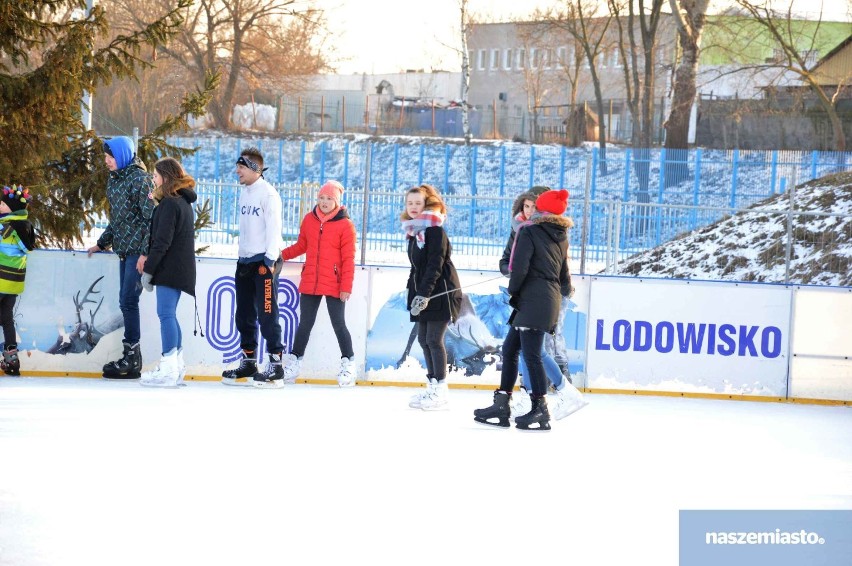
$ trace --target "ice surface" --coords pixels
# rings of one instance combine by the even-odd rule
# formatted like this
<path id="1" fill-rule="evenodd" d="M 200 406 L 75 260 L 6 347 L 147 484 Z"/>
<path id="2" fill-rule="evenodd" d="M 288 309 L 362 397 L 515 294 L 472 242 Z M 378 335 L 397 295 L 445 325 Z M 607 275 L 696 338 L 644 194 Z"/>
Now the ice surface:
<path id="1" fill-rule="evenodd" d="M 522 564 L 677 565 L 678 509 L 852 509 L 852 409 L 844 407 L 633 396 L 586 395 L 591 405 L 555 424 L 551 433 L 524 433 L 514 429 L 491 429 L 472 422 L 472 409 L 490 404 L 490 391 L 451 390 L 450 411 L 426 412 L 407 408 L 412 388 L 293 385 L 277 390 L 224 387 L 217 382 L 192 382 L 179 390 L 160 390 L 94 379 L 1 377 L 0 382 L 0 566 L 194 566 L 479 564 L 489 566 Z"/>

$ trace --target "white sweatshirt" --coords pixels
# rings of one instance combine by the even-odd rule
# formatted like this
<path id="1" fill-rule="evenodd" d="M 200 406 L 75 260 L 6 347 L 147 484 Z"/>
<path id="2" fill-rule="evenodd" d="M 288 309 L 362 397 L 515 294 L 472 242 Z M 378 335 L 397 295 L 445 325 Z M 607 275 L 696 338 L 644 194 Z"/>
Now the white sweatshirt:
<path id="1" fill-rule="evenodd" d="M 274 262 L 280 257 L 280 253 L 283 248 L 282 229 L 282 205 L 280 197 L 276 190 L 262 177 L 252 184 L 243 188 L 240 195 L 238 209 L 240 215 L 238 252 L 239 258 L 249 258 L 263 253 L 269 260 Z"/>

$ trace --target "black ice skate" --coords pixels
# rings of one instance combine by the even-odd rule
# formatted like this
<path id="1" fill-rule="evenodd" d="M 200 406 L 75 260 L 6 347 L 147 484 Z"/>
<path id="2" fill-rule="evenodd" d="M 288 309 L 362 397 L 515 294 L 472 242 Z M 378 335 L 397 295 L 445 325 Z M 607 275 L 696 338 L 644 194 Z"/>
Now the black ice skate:
<path id="1" fill-rule="evenodd" d="M 483 424 L 502 427 L 510 427 L 509 419 L 510 415 L 510 411 L 509 402 L 511 398 L 511 394 L 497 389 L 494 393 L 494 400 L 492 406 L 482 409 L 476 409 L 474 412 L 474 420 Z"/>
<path id="2" fill-rule="evenodd" d="M 103 368 L 103 378 L 114 380 L 130 380 L 139 379 L 141 375 L 142 363 L 141 351 L 139 343 L 131 344 L 125 342 L 123 345 L 123 356 L 119 360 L 107 363 Z"/>
<path id="3" fill-rule="evenodd" d="M 532 408 L 528 414 L 520 416 L 515 419 L 516 427 L 523 430 L 546 431 L 551 429 L 549 421 L 550 417 L 545 397 L 534 397 L 532 400 Z"/>
<path id="4" fill-rule="evenodd" d="M 239 366 L 233 369 L 227 370 L 222 373 L 222 384 L 226 385 L 247 386 L 252 386 L 252 378 L 257 371 L 257 366 L 256 359 L 253 352 L 249 352 L 243 351 Z M 244 378 L 244 381 L 237 381 Z"/>
<path id="5" fill-rule="evenodd" d="M 255 374 L 252 381 L 253 386 L 259 388 L 279 388 L 283 386 L 285 382 L 285 371 L 282 364 L 282 354 L 269 354 L 269 360 L 266 367 L 263 371 L 260 371 Z"/>
<path id="6" fill-rule="evenodd" d="M 2 353 L 2 360 L 0 360 L 0 368 L 6 375 L 15 376 L 20 376 L 20 362 L 16 345 L 8 345 Z"/>

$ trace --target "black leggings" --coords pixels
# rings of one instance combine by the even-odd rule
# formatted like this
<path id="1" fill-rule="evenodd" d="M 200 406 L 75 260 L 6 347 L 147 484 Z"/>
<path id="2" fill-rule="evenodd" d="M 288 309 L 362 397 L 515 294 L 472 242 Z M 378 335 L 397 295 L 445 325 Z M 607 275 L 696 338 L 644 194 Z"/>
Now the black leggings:
<path id="1" fill-rule="evenodd" d="M 449 323 L 448 321 L 424 321 L 418 323 L 418 341 L 423 351 L 424 356 L 427 368 L 427 374 L 439 381 L 445 380 L 447 367 L 447 356 L 444 341 L 444 336 Z"/>
<path id="2" fill-rule="evenodd" d="M 300 294 L 300 316 L 293 347 L 290 352 L 297 357 L 301 358 L 304 354 L 313 327 L 315 323 L 317 314 L 323 295 Z M 345 324 L 345 302 L 332 296 L 325 296 L 328 313 L 341 351 L 341 357 L 354 358 L 351 336 Z"/>
<path id="3" fill-rule="evenodd" d="M 14 308 L 18 295 L 4 294 L 0 296 L 0 321 L 2 324 L 5 346 L 16 345 L 16 334 L 14 320 Z"/>

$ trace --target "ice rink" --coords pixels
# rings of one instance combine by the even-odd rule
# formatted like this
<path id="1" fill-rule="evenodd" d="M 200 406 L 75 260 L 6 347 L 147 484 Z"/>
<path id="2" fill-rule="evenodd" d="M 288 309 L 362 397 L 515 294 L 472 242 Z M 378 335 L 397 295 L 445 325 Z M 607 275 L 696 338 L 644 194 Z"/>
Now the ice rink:
<path id="1" fill-rule="evenodd" d="M 542 433 L 484 427 L 473 422 L 472 409 L 490 404 L 490 391 L 451 390 L 450 410 L 429 413 L 407 407 L 410 388 L 360 386 L 350 389 L 299 384 L 276 390 L 225 387 L 216 382 L 195 382 L 173 391 L 94 379 L 1 377 L 0 382 L 0 563 L 4 566 L 71 566 L 440 565 L 632 565 L 675 566 L 678 561 L 678 509 L 852 509 L 852 407 L 616 395 L 587 395 L 590 405 Z"/>

